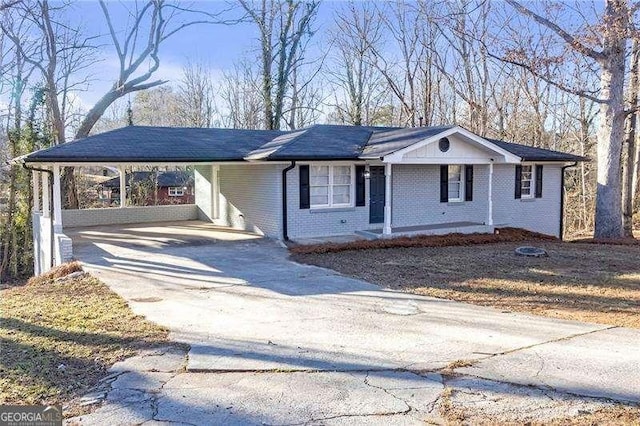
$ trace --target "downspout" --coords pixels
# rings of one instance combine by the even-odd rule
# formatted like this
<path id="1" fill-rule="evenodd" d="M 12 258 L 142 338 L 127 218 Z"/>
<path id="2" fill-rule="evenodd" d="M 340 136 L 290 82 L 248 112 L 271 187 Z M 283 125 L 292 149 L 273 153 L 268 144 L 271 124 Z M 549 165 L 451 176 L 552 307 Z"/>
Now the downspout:
<path id="1" fill-rule="evenodd" d="M 49 175 L 47 192 L 49 192 L 49 217 L 51 221 L 50 232 L 50 266 L 53 267 L 55 266 L 55 253 L 54 255 L 55 246 L 54 242 L 55 236 L 55 232 L 53 224 L 54 211 L 53 194 L 53 173 L 51 170 L 38 168 L 34 167 L 28 167 L 26 163 L 22 163 L 23 168 L 32 172 L 37 171 L 46 173 Z"/>
<path id="2" fill-rule="evenodd" d="M 282 170 L 282 229 L 283 233 L 282 233 L 284 241 L 289 241 L 288 232 L 288 213 L 287 190 L 287 172 L 293 169 L 296 165 L 296 161 L 291 161 L 291 164 Z"/>
<path id="3" fill-rule="evenodd" d="M 574 167 L 579 163 L 575 162 L 572 164 L 563 166 L 561 169 L 561 182 L 560 205 L 560 215 L 559 234 L 560 240 L 563 240 L 564 224 L 564 204 L 565 198 L 564 200 L 565 180 L 565 170 L 572 167 Z"/>

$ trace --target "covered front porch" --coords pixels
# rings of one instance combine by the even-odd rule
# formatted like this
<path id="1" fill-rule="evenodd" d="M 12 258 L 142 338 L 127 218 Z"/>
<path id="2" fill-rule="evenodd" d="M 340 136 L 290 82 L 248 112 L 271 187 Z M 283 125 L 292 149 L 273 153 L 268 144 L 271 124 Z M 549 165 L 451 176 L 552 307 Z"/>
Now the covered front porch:
<path id="1" fill-rule="evenodd" d="M 503 197 L 504 187 L 494 188 L 496 181 L 494 170 L 499 166 L 502 174 L 508 171 L 508 164 L 519 164 L 520 158 L 463 129 L 452 129 L 399 150 L 380 159 L 384 173 L 372 173 L 370 179 L 372 210 L 377 197 L 384 200 L 384 213 L 380 224 L 357 233 L 367 238 L 386 238 L 424 234 L 437 235 L 452 233 L 492 233 L 494 229 L 494 200 L 496 196 Z M 376 195 L 378 191 L 382 191 L 382 197 Z"/>

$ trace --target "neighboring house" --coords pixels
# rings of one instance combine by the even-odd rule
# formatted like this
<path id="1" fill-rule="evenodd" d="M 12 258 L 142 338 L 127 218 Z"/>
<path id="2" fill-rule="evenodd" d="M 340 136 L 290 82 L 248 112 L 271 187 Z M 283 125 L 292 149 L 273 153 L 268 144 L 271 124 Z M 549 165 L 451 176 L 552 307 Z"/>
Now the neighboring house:
<path id="1" fill-rule="evenodd" d="M 136 198 L 135 205 L 194 204 L 194 184 L 193 173 L 185 171 L 136 171 L 126 173 L 126 180 L 127 199 Z M 120 200 L 120 177 L 115 177 L 99 184 L 96 188 L 99 200 L 109 205 L 118 205 Z"/>
<path id="2" fill-rule="evenodd" d="M 296 131 L 278 131 L 145 127 L 131 126 L 85 138 L 29 154 L 19 159 L 29 167 L 52 169 L 54 226 L 61 235 L 63 226 L 187 219 L 200 218 L 220 225 L 249 230 L 282 240 L 358 234 L 371 238 L 430 233 L 469 232 L 492 232 L 496 226 L 517 227 L 557 236 L 562 234 L 563 171 L 583 157 L 484 138 L 457 126 L 398 128 L 317 125 Z M 93 209 L 102 211 L 62 211 L 59 184 L 60 167 L 70 165 L 96 165 L 117 167 L 122 170 L 139 164 L 165 166 L 195 166 L 195 206 L 160 206 L 114 209 Z"/>

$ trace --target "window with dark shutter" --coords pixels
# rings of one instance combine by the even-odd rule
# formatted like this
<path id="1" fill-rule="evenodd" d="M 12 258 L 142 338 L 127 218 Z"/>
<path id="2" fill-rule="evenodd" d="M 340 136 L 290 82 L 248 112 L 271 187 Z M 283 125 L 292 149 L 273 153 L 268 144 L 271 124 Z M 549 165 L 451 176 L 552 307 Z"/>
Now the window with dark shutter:
<path id="1" fill-rule="evenodd" d="M 355 206 L 365 206 L 366 202 L 365 201 L 365 166 L 363 165 L 355 167 L 356 175 L 355 174 L 356 180 L 356 200 Z"/>
<path id="2" fill-rule="evenodd" d="M 448 165 L 441 165 L 440 168 L 440 202 L 448 202 Z"/>
<path id="3" fill-rule="evenodd" d="M 522 196 L 522 166 L 520 165 L 516 165 L 515 168 L 515 198 L 519 200 Z"/>
<path id="4" fill-rule="evenodd" d="M 473 199 L 473 165 L 466 165 L 465 168 L 465 201 L 472 201 Z"/>
<path id="5" fill-rule="evenodd" d="M 543 166 L 541 165 L 536 165 L 535 172 L 535 178 L 536 182 L 535 187 L 535 198 L 541 198 L 542 196 L 543 182 Z"/>
<path id="6" fill-rule="evenodd" d="M 299 165 L 299 185 L 300 205 L 300 209 L 310 209 L 310 194 L 309 171 L 309 165 Z"/>

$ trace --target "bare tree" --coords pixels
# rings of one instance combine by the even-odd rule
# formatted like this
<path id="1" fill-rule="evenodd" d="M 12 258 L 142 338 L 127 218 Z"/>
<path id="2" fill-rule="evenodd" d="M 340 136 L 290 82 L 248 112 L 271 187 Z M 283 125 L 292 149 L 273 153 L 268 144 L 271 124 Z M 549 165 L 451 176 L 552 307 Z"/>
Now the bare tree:
<path id="1" fill-rule="evenodd" d="M 179 104 L 178 96 L 170 85 L 164 85 L 135 93 L 131 107 L 132 111 L 132 120 L 135 125 L 158 126 L 177 126 L 181 125 L 181 110 Z"/>
<path id="2" fill-rule="evenodd" d="M 638 160 L 636 157 L 638 150 L 636 146 L 637 140 L 637 123 L 639 112 L 635 111 L 627 116 L 625 143 L 624 143 L 622 175 L 622 200 L 623 230 L 625 237 L 633 237 L 634 191 L 634 165 Z M 628 91 L 628 104 L 630 108 L 637 106 L 640 93 L 640 42 L 638 38 L 633 41 L 632 53 L 630 60 L 630 71 Z M 637 180 L 637 173 L 635 177 Z"/>
<path id="3" fill-rule="evenodd" d="M 206 68 L 202 65 L 189 62 L 183 69 L 183 75 L 177 86 L 177 103 L 180 125 L 191 127 L 211 127 L 215 111 L 214 92 L 213 84 L 211 77 Z"/>
<path id="4" fill-rule="evenodd" d="M 263 98 L 260 93 L 261 82 L 258 73 L 252 68 L 252 64 L 247 61 L 242 61 L 234 66 L 233 70 L 225 73 L 219 88 L 219 95 L 222 100 L 222 105 L 221 112 L 223 125 L 230 128 L 261 129 L 265 121 L 264 116 Z"/>
<path id="5" fill-rule="evenodd" d="M 239 0 L 250 21 L 256 25 L 260 36 L 261 80 L 261 92 L 263 99 L 263 108 L 264 128 L 269 129 L 279 129 L 284 116 L 285 106 L 285 97 L 291 86 L 291 80 L 294 70 L 300 67 L 307 39 L 313 34 L 312 25 L 317 13 L 319 2 L 315 0 L 304 2 L 297 0 L 263 0 L 259 2 L 253 2 L 246 0 Z"/>
<path id="6" fill-rule="evenodd" d="M 627 45 L 632 32 L 634 11 L 630 8 L 627 0 L 607 0 L 598 25 L 592 25 L 572 33 L 562 27 L 543 11 L 538 12 L 524 6 L 516 0 L 505 0 L 512 8 L 538 26 L 549 31 L 557 37 L 560 44 L 559 53 L 547 52 L 545 56 L 533 56 L 527 42 L 520 39 L 520 44 L 496 56 L 502 60 L 523 67 L 558 88 L 591 100 L 599 105 L 597 157 L 598 164 L 597 193 L 595 216 L 595 237 L 600 238 L 618 238 L 624 235 L 622 226 L 621 179 L 621 151 L 624 134 L 625 117 L 638 108 L 629 110 L 625 108 L 624 90 L 625 80 L 625 63 L 628 51 Z M 563 78 L 549 74 L 546 66 L 550 61 L 562 60 L 562 55 L 574 55 L 585 61 L 585 66 L 598 70 L 600 83 L 597 93 L 566 85 Z M 521 35 L 526 39 L 529 36 L 525 33 Z M 593 43 L 594 39 L 602 42 Z M 589 34 L 583 37 L 584 32 Z"/>
<path id="7" fill-rule="evenodd" d="M 384 83 L 381 76 L 371 60 L 373 52 L 372 46 L 378 44 L 382 36 L 382 24 L 372 3 L 350 1 L 346 7 L 336 13 L 334 20 L 335 27 L 331 34 L 331 38 L 335 47 L 335 54 L 330 68 L 327 73 L 330 80 L 336 88 L 334 106 L 341 122 L 356 125 L 371 125 L 375 120 L 377 110 L 380 106 L 381 99 L 384 92 Z"/>

